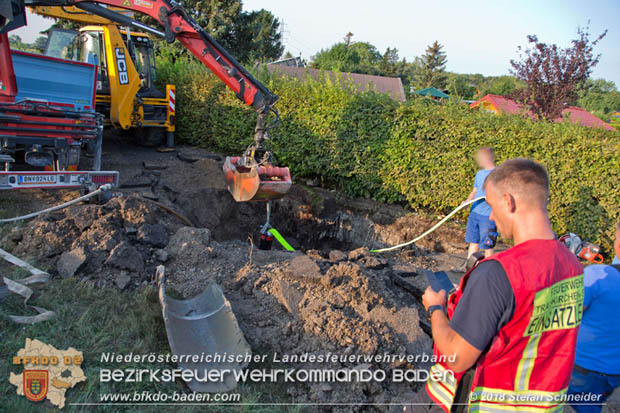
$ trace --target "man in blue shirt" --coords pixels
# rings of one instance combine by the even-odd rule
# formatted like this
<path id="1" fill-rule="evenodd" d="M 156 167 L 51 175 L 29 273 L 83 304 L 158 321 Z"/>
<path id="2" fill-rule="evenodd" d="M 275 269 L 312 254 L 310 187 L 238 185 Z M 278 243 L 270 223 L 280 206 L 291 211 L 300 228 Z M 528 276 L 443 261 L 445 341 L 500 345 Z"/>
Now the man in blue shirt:
<path id="1" fill-rule="evenodd" d="M 618 326 L 620 315 L 620 221 L 617 225 L 614 247 L 616 255 L 612 265 L 590 265 L 584 270 L 585 286 L 584 310 L 578 338 L 575 364 L 568 392 L 568 401 L 577 413 L 601 412 L 601 406 L 616 387 L 620 387 L 620 330 Z"/>
<path id="2" fill-rule="evenodd" d="M 494 243 L 491 246 L 488 241 L 489 232 L 496 233 L 495 223 L 489 219 L 491 212 L 491 206 L 484 200 L 480 200 L 472 204 L 466 228 L 465 241 L 469 243 L 468 254 L 468 258 L 470 257 L 480 249 L 484 250 L 485 257 L 492 255 Z M 473 188 L 466 201 L 470 201 L 478 197 L 482 197 L 486 196 L 484 185 L 485 180 L 495 167 L 494 150 L 490 147 L 482 147 L 477 150 L 475 157 L 477 164 L 481 169 L 476 173 Z"/>

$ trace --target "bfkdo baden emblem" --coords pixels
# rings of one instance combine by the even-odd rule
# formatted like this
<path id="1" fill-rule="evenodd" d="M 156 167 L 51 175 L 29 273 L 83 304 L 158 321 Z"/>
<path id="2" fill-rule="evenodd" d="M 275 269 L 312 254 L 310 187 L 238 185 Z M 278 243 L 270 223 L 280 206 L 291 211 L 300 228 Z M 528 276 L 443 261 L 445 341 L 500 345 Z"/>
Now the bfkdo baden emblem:
<path id="1" fill-rule="evenodd" d="M 23 370 L 23 391 L 26 398 L 34 402 L 42 401 L 46 397 L 49 387 L 49 372 L 46 370 Z"/>

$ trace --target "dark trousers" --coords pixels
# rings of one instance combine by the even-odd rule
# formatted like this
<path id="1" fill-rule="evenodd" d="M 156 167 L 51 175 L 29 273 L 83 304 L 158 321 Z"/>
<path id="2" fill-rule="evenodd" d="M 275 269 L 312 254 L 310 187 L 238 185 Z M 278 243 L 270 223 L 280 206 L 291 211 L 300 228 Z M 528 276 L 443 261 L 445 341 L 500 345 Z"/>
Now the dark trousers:
<path id="1" fill-rule="evenodd" d="M 620 375 L 609 375 L 589 370 L 575 365 L 573 371 L 567 395 L 596 396 L 596 400 L 585 401 L 577 403 L 570 403 L 572 408 L 578 413 L 600 413 L 602 406 L 615 388 L 620 387 Z"/>

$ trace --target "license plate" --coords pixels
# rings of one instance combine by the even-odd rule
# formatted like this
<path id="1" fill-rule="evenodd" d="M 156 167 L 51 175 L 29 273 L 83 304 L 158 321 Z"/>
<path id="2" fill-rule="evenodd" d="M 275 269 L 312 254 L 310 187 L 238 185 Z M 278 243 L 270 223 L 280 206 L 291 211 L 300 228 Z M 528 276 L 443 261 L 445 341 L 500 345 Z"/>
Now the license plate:
<path id="1" fill-rule="evenodd" d="M 52 184 L 56 183 L 56 175 L 19 175 L 19 184 Z"/>

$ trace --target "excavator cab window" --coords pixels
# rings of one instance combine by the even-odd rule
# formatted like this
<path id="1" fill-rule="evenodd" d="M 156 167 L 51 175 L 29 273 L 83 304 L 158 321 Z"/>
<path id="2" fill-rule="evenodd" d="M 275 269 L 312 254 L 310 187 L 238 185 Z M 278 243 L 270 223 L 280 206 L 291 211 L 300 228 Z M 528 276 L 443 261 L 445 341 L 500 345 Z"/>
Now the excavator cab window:
<path id="1" fill-rule="evenodd" d="M 78 37 L 78 46 L 79 60 L 88 63 L 98 65 L 97 82 L 97 93 L 109 93 L 109 82 L 105 54 L 105 50 L 103 38 L 103 33 L 99 31 L 82 31 Z"/>
<path id="2" fill-rule="evenodd" d="M 75 40 L 79 33 L 78 31 L 55 28 L 49 30 L 44 54 L 47 56 L 71 60 L 78 60 Z"/>
<path id="3" fill-rule="evenodd" d="M 154 84 L 156 73 L 154 69 L 153 50 L 152 44 L 149 39 L 144 38 L 144 41 L 136 42 L 136 59 L 139 63 L 136 64 L 140 66 L 139 72 L 144 75 L 144 80 L 142 86 L 146 89 L 150 89 L 154 87 L 153 82 Z"/>
<path id="4" fill-rule="evenodd" d="M 150 90 L 154 89 L 154 82 L 156 78 L 154 62 L 153 42 L 147 37 L 133 34 L 131 37 L 131 47 L 127 41 L 127 37 L 124 32 L 122 36 L 127 45 L 128 49 L 133 50 L 133 59 L 135 67 L 141 79 L 141 90 Z"/>

